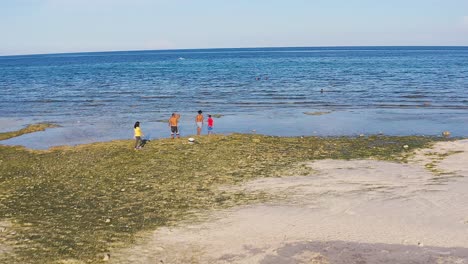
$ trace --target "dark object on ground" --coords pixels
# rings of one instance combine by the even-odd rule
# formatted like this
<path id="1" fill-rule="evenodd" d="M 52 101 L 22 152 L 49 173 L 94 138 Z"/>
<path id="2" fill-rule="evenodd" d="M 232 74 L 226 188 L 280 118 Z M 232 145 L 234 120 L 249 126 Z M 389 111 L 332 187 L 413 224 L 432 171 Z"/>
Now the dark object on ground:
<path id="1" fill-rule="evenodd" d="M 148 139 L 142 139 L 141 144 L 140 146 L 143 147 L 149 142 L 151 141 Z"/>

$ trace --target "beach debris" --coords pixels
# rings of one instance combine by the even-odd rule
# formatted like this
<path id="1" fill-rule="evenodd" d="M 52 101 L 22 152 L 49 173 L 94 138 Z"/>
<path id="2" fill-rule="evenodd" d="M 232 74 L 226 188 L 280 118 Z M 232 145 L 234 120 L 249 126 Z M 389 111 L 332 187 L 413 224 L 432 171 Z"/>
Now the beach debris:
<path id="1" fill-rule="evenodd" d="M 404 145 L 403 147 L 404 149 L 408 149 L 410 147 L 408 145 Z"/>
<path id="2" fill-rule="evenodd" d="M 110 259 L 110 254 L 109 253 L 105 253 L 103 259 L 103 261 L 109 261 Z"/>
<path id="3" fill-rule="evenodd" d="M 110 223 L 112 221 L 110 219 L 106 219 L 105 221 L 106 223 Z"/>
<path id="4" fill-rule="evenodd" d="M 450 131 L 443 131 L 442 134 L 444 137 L 450 137 L 451 135 Z"/>
<path id="5" fill-rule="evenodd" d="M 420 247 L 424 247 L 424 244 L 422 242 L 418 242 L 417 245 Z"/>
<path id="6" fill-rule="evenodd" d="M 360 134 L 359 137 L 364 137 L 365 135 L 364 134 Z"/>
<path id="7" fill-rule="evenodd" d="M 330 111 L 318 111 L 314 112 L 302 112 L 306 115 L 318 116 L 333 113 Z"/>
<path id="8" fill-rule="evenodd" d="M 122 187 L 121 192 L 124 192 L 125 190 L 125 188 L 123 188 Z"/>
<path id="9" fill-rule="evenodd" d="M 189 143 L 194 143 L 195 141 L 195 139 L 191 137 L 189 138 L 188 139 Z"/>

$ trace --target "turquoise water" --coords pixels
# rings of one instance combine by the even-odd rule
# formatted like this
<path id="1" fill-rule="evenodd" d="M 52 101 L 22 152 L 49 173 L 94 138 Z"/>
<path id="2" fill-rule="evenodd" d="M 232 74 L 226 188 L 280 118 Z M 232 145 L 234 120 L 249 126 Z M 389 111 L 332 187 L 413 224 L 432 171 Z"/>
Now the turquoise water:
<path id="1" fill-rule="evenodd" d="M 131 137 L 133 123 L 137 120 L 142 122 L 143 131 L 152 138 L 168 137 L 168 127 L 160 120 L 166 120 L 174 110 L 182 114 L 181 130 L 184 136 L 196 133 L 194 120 L 197 110 L 224 116 L 215 119 L 215 131 L 219 133 L 242 132 L 285 136 L 308 135 L 330 136 L 381 133 L 396 135 L 438 135 L 447 129 L 457 136 L 468 136 L 468 47 L 331 47 L 327 48 L 272 48 L 151 51 L 61 54 L 0 57 L 0 131 L 8 131 L 32 122 L 57 122 L 63 127 L 2 142 L 6 144 L 21 144 L 39 148 L 60 144 L 74 144 Z M 324 115 L 307 115 L 303 112 L 328 112 Z"/>

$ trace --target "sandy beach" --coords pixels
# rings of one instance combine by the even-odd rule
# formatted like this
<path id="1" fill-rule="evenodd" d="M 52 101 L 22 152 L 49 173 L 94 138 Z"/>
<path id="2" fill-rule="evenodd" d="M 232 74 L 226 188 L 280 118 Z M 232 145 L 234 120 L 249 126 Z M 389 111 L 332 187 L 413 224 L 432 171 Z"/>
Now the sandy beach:
<path id="1" fill-rule="evenodd" d="M 248 182 L 240 187 L 225 188 L 234 191 L 257 192 L 261 191 L 273 194 L 278 198 L 266 203 L 238 207 L 214 212 L 207 216 L 205 221 L 192 222 L 188 221 L 174 228 L 162 228 L 146 235 L 132 247 L 111 252 L 110 263 L 412 263 L 468 263 L 468 181 L 468 140 L 436 143 L 431 149 L 419 150 L 406 164 L 372 160 L 324 160 L 307 163 L 314 171 L 313 175 L 273 178 L 264 178 Z"/>

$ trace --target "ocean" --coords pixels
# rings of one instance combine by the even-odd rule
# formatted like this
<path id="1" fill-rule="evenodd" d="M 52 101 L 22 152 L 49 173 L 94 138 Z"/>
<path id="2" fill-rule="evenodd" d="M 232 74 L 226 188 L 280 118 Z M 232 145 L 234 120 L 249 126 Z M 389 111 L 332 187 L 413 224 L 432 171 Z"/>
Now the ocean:
<path id="1" fill-rule="evenodd" d="M 29 123 L 54 122 L 61 127 L 0 142 L 9 145 L 23 145 L 38 149 L 58 145 L 69 145 L 133 137 L 133 122 L 140 121 L 147 137 L 154 139 L 170 136 L 166 121 L 173 112 L 181 113 L 181 136 L 196 134 L 195 117 L 198 110 L 215 115 L 215 133 L 255 133 L 278 136 L 355 136 L 360 134 L 413 135 L 438 135 L 447 130 L 457 137 L 468 137 L 468 47 L 305 47 L 299 48 L 199 49 L 195 50 L 133 51 L 10 56 L 0 57 L 0 131 L 15 130 Z"/>

